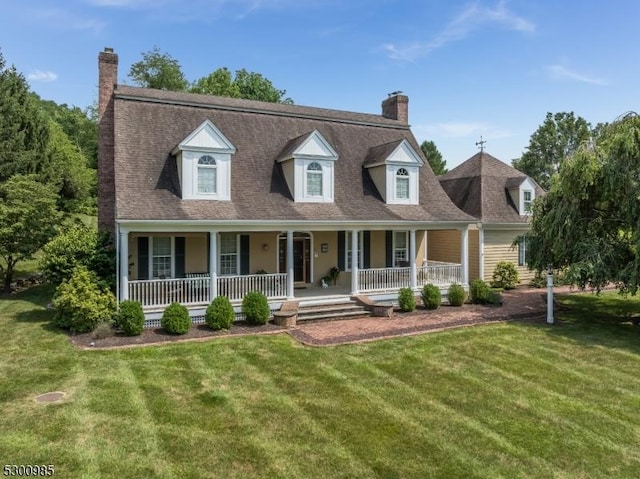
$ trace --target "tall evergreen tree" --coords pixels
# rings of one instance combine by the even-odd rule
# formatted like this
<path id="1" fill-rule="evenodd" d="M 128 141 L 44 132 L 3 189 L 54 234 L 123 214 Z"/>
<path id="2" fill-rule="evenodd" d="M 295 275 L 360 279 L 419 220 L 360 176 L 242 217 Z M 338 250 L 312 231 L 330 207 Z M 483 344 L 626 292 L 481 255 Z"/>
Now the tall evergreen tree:
<path id="1" fill-rule="evenodd" d="M 424 140 L 420 147 L 431 167 L 435 175 L 442 175 L 448 172 L 448 170 L 446 167 L 446 163 L 434 142 Z"/>

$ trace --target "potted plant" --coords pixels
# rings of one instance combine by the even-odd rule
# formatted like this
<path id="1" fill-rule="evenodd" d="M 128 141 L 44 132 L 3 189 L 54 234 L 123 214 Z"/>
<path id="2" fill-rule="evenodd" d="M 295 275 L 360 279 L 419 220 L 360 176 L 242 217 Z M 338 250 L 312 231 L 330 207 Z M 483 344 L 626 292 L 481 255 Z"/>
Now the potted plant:
<path id="1" fill-rule="evenodd" d="M 328 275 L 329 279 L 334 283 L 332 284 L 336 286 L 338 278 L 340 274 L 340 269 L 336 266 L 334 266 L 330 268 Z"/>

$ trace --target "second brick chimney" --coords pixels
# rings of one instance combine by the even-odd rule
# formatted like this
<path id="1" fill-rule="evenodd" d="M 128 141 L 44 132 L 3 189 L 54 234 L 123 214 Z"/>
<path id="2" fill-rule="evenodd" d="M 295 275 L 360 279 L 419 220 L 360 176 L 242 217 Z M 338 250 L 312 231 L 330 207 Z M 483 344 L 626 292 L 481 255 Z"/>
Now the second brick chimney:
<path id="1" fill-rule="evenodd" d="M 405 124 L 408 124 L 408 105 L 409 97 L 398 91 L 389 94 L 389 97 L 382 102 L 382 116 L 391 119 L 398 120 Z"/>
<path id="2" fill-rule="evenodd" d="M 118 63 L 118 55 L 114 53 L 112 48 L 105 48 L 103 52 L 99 52 L 99 88 L 98 111 L 98 224 L 100 230 L 108 231 L 114 234 L 115 228 L 115 180 L 114 157 L 114 115 L 113 94 L 117 83 Z"/>

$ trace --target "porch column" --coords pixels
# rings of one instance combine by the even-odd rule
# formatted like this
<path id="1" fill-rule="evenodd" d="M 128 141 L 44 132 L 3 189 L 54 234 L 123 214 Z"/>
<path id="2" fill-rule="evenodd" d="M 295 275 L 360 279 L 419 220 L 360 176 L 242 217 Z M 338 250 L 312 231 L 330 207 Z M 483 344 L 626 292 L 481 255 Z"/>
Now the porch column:
<path id="1" fill-rule="evenodd" d="M 484 253 L 485 255 L 484 248 L 484 230 L 480 224 L 479 231 L 479 243 L 478 248 L 479 246 L 479 275 L 480 279 L 484 280 Z"/>
<path id="2" fill-rule="evenodd" d="M 128 265 L 129 267 L 128 237 L 129 233 L 127 229 L 120 226 L 119 231 L 119 243 L 120 249 L 119 264 L 120 280 L 119 278 L 120 296 L 120 301 L 129 300 L 128 281 Z"/>
<path id="3" fill-rule="evenodd" d="M 289 230 L 287 233 L 287 262 L 287 297 L 290 299 L 294 298 L 294 267 L 293 244 L 293 231 Z"/>
<path id="4" fill-rule="evenodd" d="M 462 275 L 462 285 L 468 285 L 469 281 L 468 254 L 469 250 L 468 245 L 468 226 L 461 230 L 461 253 Z"/>
<path id="5" fill-rule="evenodd" d="M 411 275 L 410 280 L 410 286 L 413 290 L 417 288 L 417 278 L 416 257 L 417 253 L 416 248 L 416 230 L 412 229 L 410 231 L 410 236 L 409 247 Z"/>
<path id="6" fill-rule="evenodd" d="M 217 295 L 217 255 L 218 233 L 214 230 L 209 231 L 209 258 L 210 290 L 209 301 L 211 302 Z"/>
<path id="7" fill-rule="evenodd" d="M 351 258 L 352 262 L 351 267 L 351 271 L 352 275 L 351 280 L 351 294 L 359 294 L 358 273 L 358 234 L 359 234 L 358 230 L 351 230 L 351 249 L 352 253 Z"/>

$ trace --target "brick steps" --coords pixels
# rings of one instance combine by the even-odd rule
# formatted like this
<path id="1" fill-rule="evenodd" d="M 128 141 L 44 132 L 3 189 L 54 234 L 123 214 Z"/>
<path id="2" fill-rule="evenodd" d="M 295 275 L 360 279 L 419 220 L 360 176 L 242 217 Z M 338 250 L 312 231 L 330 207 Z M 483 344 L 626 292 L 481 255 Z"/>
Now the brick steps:
<path id="1" fill-rule="evenodd" d="M 340 304 L 333 304 L 309 306 L 301 306 L 298 312 L 297 321 L 300 322 L 324 320 L 353 319 L 363 317 L 370 316 L 370 312 L 363 307 L 352 301 L 348 301 Z"/>

